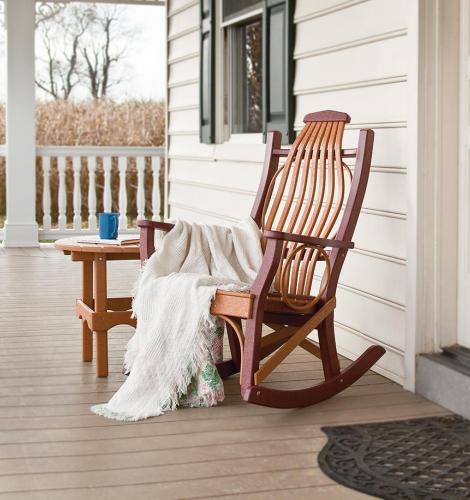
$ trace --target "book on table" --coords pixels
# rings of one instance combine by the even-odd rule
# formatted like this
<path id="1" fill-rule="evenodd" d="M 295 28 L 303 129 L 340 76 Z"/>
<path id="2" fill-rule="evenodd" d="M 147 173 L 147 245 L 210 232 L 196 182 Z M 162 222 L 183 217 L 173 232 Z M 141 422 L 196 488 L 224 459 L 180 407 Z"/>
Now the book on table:
<path id="1" fill-rule="evenodd" d="M 121 246 L 129 245 L 138 244 L 140 240 L 138 236 L 134 235 L 125 235 L 117 237 L 119 238 L 115 239 L 103 239 L 98 236 L 87 236 L 81 237 L 77 239 L 77 243 L 90 244 L 112 245 Z"/>

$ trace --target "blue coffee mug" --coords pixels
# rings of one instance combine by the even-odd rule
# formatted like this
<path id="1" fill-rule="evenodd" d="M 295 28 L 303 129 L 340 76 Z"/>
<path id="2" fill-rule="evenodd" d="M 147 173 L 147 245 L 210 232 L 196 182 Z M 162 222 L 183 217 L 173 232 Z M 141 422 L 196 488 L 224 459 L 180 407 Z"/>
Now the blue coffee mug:
<path id="1" fill-rule="evenodd" d="M 102 239 L 117 239 L 118 233 L 119 217 L 119 213 L 109 213 L 105 212 L 99 214 L 99 237 Z"/>

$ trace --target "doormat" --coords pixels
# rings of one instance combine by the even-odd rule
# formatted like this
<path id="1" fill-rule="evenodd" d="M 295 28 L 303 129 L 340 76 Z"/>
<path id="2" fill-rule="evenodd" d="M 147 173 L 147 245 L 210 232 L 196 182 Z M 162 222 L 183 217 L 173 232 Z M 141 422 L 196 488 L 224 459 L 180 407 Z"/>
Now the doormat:
<path id="1" fill-rule="evenodd" d="M 321 470 L 335 481 L 346 486 L 364 493 L 388 500 L 411 499 L 447 500 L 465 498 L 470 498 L 470 421 L 457 416 L 444 416 L 401 421 L 330 427 L 322 427 L 328 438 L 328 442 L 319 455 L 318 460 Z"/>

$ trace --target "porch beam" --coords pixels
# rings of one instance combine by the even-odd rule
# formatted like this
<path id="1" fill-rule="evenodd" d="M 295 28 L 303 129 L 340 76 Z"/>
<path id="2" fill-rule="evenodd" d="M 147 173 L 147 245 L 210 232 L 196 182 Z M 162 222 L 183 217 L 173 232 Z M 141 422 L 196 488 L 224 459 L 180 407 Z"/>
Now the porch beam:
<path id="1" fill-rule="evenodd" d="M 88 3 L 109 3 L 123 5 L 137 5 L 160 6 L 165 6 L 165 0 L 80 0 L 81 2 Z M 35 0 L 39 3 L 45 0 Z M 71 1 L 67 0 L 65 1 Z"/>
<path id="2" fill-rule="evenodd" d="M 35 0 L 5 0 L 6 36 L 7 97 L 6 112 L 6 145 L 7 149 L 6 184 L 7 218 L 5 224 L 5 233 L 4 246 L 13 247 L 27 247 L 38 246 L 38 228 L 35 211 L 36 182 L 35 167 L 36 156 L 35 149 L 35 47 L 34 43 L 35 31 Z"/>

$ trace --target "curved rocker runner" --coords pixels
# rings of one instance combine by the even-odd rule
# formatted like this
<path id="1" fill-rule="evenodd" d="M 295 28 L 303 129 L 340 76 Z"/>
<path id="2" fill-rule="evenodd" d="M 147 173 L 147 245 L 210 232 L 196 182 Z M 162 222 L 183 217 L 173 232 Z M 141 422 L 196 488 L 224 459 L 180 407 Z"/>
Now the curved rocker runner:
<path id="1" fill-rule="evenodd" d="M 342 149 L 343 131 L 350 118 L 345 112 L 323 111 L 306 115 L 303 128 L 290 149 L 281 149 L 281 133 L 276 131 L 268 134 L 263 172 L 251 216 L 263 232 L 264 258 L 257 277 L 248 293 L 218 290 L 210 311 L 225 321 L 232 358 L 216 365 L 222 378 L 240 373 L 241 396 L 245 401 L 270 407 L 289 408 L 308 406 L 329 398 L 347 388 L 367 372 L 386 351 L 380 346 L 372 346 L 341 372 L 336 347 L 334 324 L 335 294 L 342 266 L 348 250 L 354 246 L 352 239 L 364 197 L 370 170 L 374 133 L 371 129 L 361 129 L 357 149 Z M 276 390 L 261 385 L 264 379 L 298 346 L 322 360 L 325 381 L 309 388 L 298 390 Z M 173 224 L 144 220 L 138 222 L 141 232 L 141 260 L 148 259 L 154 251 L 154 230 L 171 231 Z M 353 174 L 343 158 L 356 158 Z M 307 337 L 314 330 L 318 331 L 318 344 Z M 263 323 L 275 331 L 262 337 Z M 246 320 L 244 332 L 241 319 Z M 319 282 L 315 279 L 320 273 L 322 277 Z M 281 165 L 280 158 L 287 158 Z"/>

